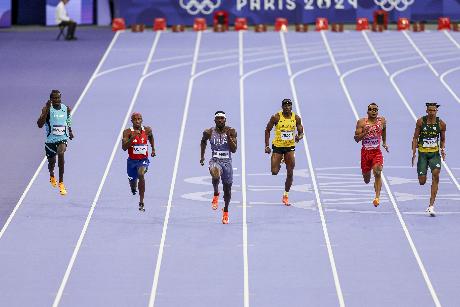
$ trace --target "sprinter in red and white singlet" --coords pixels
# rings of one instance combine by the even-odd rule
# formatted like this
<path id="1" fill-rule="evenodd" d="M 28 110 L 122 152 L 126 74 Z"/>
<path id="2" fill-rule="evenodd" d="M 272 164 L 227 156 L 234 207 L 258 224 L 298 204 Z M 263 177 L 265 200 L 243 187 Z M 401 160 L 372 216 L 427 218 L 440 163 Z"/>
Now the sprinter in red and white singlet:
<path id="1" fill-rule="evenodd" d="M 389 151 L 388 145 L 386 143 L 386 121 L 384 117 L 378 117 L 378 105 L 372 102 L 368 107 L 367 118 L 360 118 L 357 122 L 354 138 L 356 142 L 362 142 L 361 155 L 361 166 L 363 178 L 366 184 L 370 183 L 371 171 L 373 172 L 375 180 L 374 184 L 375 196 L 373 204 L 376 208 L 379 204 L 380 193 L 382 184 L 381 177 L 381 173 L 383 169 L 383 156 L 379 146 L 382 146 L 388 153 Z"/>

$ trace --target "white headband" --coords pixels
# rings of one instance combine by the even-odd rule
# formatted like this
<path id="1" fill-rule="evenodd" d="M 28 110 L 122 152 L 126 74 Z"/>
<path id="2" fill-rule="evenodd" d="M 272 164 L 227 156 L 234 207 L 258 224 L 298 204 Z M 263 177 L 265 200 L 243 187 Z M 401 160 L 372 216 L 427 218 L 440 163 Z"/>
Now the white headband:
<path id="1" fill-rule="evenodd" d="M 226 114 L 221 112 L 220 112 L 216 114 L 215 113 L 215 117 L 222 117 L 226 118 Z"/>

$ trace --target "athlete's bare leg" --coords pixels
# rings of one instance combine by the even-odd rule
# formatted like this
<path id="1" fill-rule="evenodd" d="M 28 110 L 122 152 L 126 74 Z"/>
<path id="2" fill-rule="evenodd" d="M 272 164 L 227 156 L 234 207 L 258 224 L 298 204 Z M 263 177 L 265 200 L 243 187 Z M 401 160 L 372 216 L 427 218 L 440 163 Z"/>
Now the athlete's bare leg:
<path id="1" fill-rule="evenodd" d="M 427 176 L 425 175 L 421 176 L 418 176 L 419 183 L 420 185 L 424 185 L 425 184 L 427 180 Z"/>
<path id="2" fill-rule="evenodd" d="M 129 180 L 130 187 L 133 195 L 135 195 L 137 190 L 137 186 L 138 182 L 137 179 L 135 180 Z"/>
<path id="3" fill-rule="evenodd" d="M 228 208 L 230 203 L 231 197 L 231 192 L 232 184 L 230 183 L 224 183 L 223 186 L 224 196 L 223 196 L 225 204 L 224 208 L 224 212 L 228 212 Z"/>
<path id="4" fill-rule="evenodd" d="M 63 182 L 64 170 L 64 165 L 65 163 L 64 158 L 64 154 L 66 150 L 66 145 L 64 144 L 59 144 L 57 148 L 58 163 L 59 173 L 59 181 L 60 183 Z"/>
<path id="5" fill-rule="evenodd" d="M 271 160 L 271 171 L 272 175 L 276 175 L 278 174 L 281 167 L 281 161 L 283 157 L 283 155 L 278 153 L 272 153 Z"/>
<path id="6" fill-rule="evenodd" d="M 380 198 L 380 194 L 382 185 L 381 173 L 383 168 L 383 166 L 378 164 L 373 166 L 373 172 L 375 180 L 374 184 L 375 196 L 376 198 Z"/>
<path id="7" fill-rule="evenodd" d="M 215 167 L 213 167 L 209 169 L 212 179 L 212 183 L 214 190 L 214 196 L 218 196 L 219 194 L 218 186 L 220 181 L 220 173 L 219 168 Z"/>
<path id="8" fill-rule="evenodd" d="M 285 183 L 285 192 L 289 192 L 293 182 L 293 174 L 295 166 L 295 154 L 293 151 L 285 154 L 284 153 L 284 158 L 286 165 L 287 175 Z"/>
<path id="9" fill-rule="evenodd" d="M 434 206 L 435 199 L 438 191 L 440 169 L 436 169 L 432 170 L 432 180 L 431 191 L 430 202 L 430 206 Z"/>
<path id="10" fill-rule="evenodd" d="M 364 182 L 367 184 L 370 182 L 371 176 L 371 171 L 367 172 L 362 174 Z"/>
<path id="11" fill-rule="evenodd" d="M 146 172 L 146 168 L 144 167 L 139 167 L 138 170 L 138 186 L 140 199 L 140 203 L 142 204 L 144 203 L 145 187 L 145 179 L 144 175 Z"/>
<path id="12" fill-rule="evenodd" d="M 50 175 L 50 177 L 54 177 L 55 176 L 54 174 L 54 170 L 56 162 L 56 156 L 52 156 L 54 157 L 49 157 L 48 160 L 48 168 Z"/>

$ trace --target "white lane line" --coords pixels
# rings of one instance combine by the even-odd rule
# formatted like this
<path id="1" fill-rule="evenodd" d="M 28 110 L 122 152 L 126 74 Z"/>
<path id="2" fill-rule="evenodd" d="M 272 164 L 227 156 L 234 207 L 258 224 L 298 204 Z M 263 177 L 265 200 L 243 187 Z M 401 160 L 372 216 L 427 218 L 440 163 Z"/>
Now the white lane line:
<path id="1" fill-rule="evenodd" d="M 456 93 L 455 92 L 448 84 L 445 80 L 445 77 L 454 72 L 460 70 L 460 67 L 455 67 L 457 68 L 453 68 L 445 72 L 441 75 L 440 80 L 446 88 L 451 94 L 457 102 L 458 103 L 460 103 L 460 99 Z"/>
<path id="2" fill-rule="evenodd" d="M 338 66 L 336 62 L 333 54 L 328 41 L 327 39 L 324 31 L 321 31 L 321 35 L 324 43 L 326 47 L 329 57 L 333 60 L 332 63 L 333 66 L 336 72 L 337 76 L 340 76 L 341 74 Z"/>
<path id="3" fill-rule="evenodd" d="M 175 161 L 168 199 L 167 208 L 165 215 L 160 243 L 152 286 L 148 306 L 153 307 L 155 304 L 156 295 L 161 265 L 163 256 L 166 237 L 172 203 L 172 199 L 174 191 L 182 148 L 186 124 L 188 115 L 195 72 L 199 54 L 202 32 L 198 32 L 197 35 L 191 71 L 191 77 L 189 81 L 184 110 L 178 143 L 178 148 L 177 148 Z"/>
<path id="4" fill-rule="evenodd" d="M 80 96 L 78 100 L 72 110 L 71 115 L 75 114 L 75 113 L 92 84 L 96 77 L 96 76 L 104 63 L 109 53 L 113 47 L 118 37 L 123 31 L 116 32 L 99 63 L 89 80 L 86 86 Z M 0 241 L 3 236 L 20 206 L 21 206 L 30 189 L 38 176 L 46 161 L 46 157 L 44 157 L 41 162 L 21 196 L 7 220 L 3 226 L 0 232 Z"/>
<path id="5" fill-rule="evenodd" d="M 453 44 L 459 49 L 460 49 L 460 45 L 452 36 L 449 32 L 450 31 L 442 31 Z"/>
<path id="6" fill-rule="evenodd" d="M 424 265 L 421 259 L 411 236 L 404 220 L 395 199 L 387 181 L 386 176 L 382 173 L 382 180 L 397 216 L 413 253 L 416 260 L 419 266 L 421 272 L 434 302 L 436 306 L 440 307 L 441 305 L 438 298 Z M 349 93 L 344 80 L 350 74 L 346 74 L 340 77 L 341 84 L 345 92 Z M 350 95 L 348 93 L 347 98 L 350 105 L 354 105 Z M 354 107 L 353 112 L 356 120 L 358 120 L 359 116 Z M 370 40 L 367 40 L 368 44 L 370 44 Z M 332 57 L 330 61 L 335 61 Z M 382 61 L 378 62 L 383 65 Z"/>
<path id="7" fill-rule="evenodd" d="M 86 219 L 80 235 L 70 260 L 54 301 L 52 306 L 57 307 L 60 302 L 66 285 L 80 248 L 86 234 L 90 222 L 104 185 L 112 164 L 119 145 L 120 140 L 122 137 L 123 132 L 128 122 L 131 113 L 140 91 L 145 75 L 139 81 L 133 97 L 131 101 L 118 135 L 114 144 L 111 155 L 107 164 L 96 194 L 91 205 L 91 207 Z M 149 56 L 149 60 L 146 62 L 144 72 L 146 72 L 150 63 L 151 57 L 157 46 L 158 41 L 162 31 L 158 31 L 153 42 Z"/>
<path id="8" fill-rule="evenodd" d="M 244 52 L 243 45 L 243 31 L 239 31 L 239 59 L 240 91 L 240 119 L 241 123 L 240 132 L 241 143 L 240 147 L 241 157 L 241 189 L 242 195 L 243 217 L 243 253 L 244 273 L 243 277 L 244 285 L 244 294 L 243 303 L 244 307 L 249 307 L 249 294 L 248 259 L 248 237 L 247 214 L 247 202 L 246 179 L 246 160 L 245 137 L 245 115 L 244 110 L 245 106 L 244 99 L 244 88 L 241 80 L 244 75 L 244 69 L 243 56 Z"/>
<path id="9" fill-rule="evenodd" d="M 333 253 L 324 212 L 314 169 L 310 152 L 306 135 L 308 134 L 304 130 L 303 142 L 304 140 L 304 147 L 307 157 L 308 165 L 315 194 L 316 201 L 321 221 L 323 232 L 325 239 L 330 263 L 333 275 L 336 290 L 339 302 L 339 306 L 343 307 L 345 304 L 339 278 Z M 299 117 L 302 117 L 295 85 L 295 81 L 296 75 L 292 75 L 291 65 L 289 59 L 284 33 L 280 32 L 281 43 L 282 43 L 286 66 L 290 82 L 291 89 L 295 105 Z M 336 63 L 334 60 L 333 66 L 338 74 L 341 74 Z M 322 31 L 323 39 L 325 38 Z"/>
<path id="10" fill-rule="evenodd" d="M 365 39 L 371 50 L 378 62 L 381 66 L 384 71 L 384 73 L 388 76 L 390 75 L 388 71 L 385 66 L 384 66 L 382 61 L 376 50 L 372 44 L 371 43 L 367 35 L 366 31 L 361 31 Z"/>
<path id="11" fill-rule="evenodd" d="M 407 32 L 408 31 L 401 31 L 406 38 L 419 55 L 432 71 L 438 78 L 439 76 L 439 74 L 434 68 L 428 60 L 417 46 L 414 42 L 410 36 Z"/>

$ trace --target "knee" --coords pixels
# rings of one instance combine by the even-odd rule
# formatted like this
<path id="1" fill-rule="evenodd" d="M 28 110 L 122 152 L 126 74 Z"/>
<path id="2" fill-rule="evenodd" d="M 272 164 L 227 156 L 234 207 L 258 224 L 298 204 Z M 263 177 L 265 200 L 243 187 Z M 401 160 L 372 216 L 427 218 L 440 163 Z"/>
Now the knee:
<path id="1" fill-rule="evenodd" d="M 420 177 L 418 178 L 419 182 L 420 185 L 424 185 L 426 182 L 426 177 L 424 176 L 422 177 Z"/>
<path id="2" fill-rule="evenodd" d="M 272 175 L 277 175 L 279 172 L 279 168 L 277 169 L 272 168 L 271 171 Z"/>

